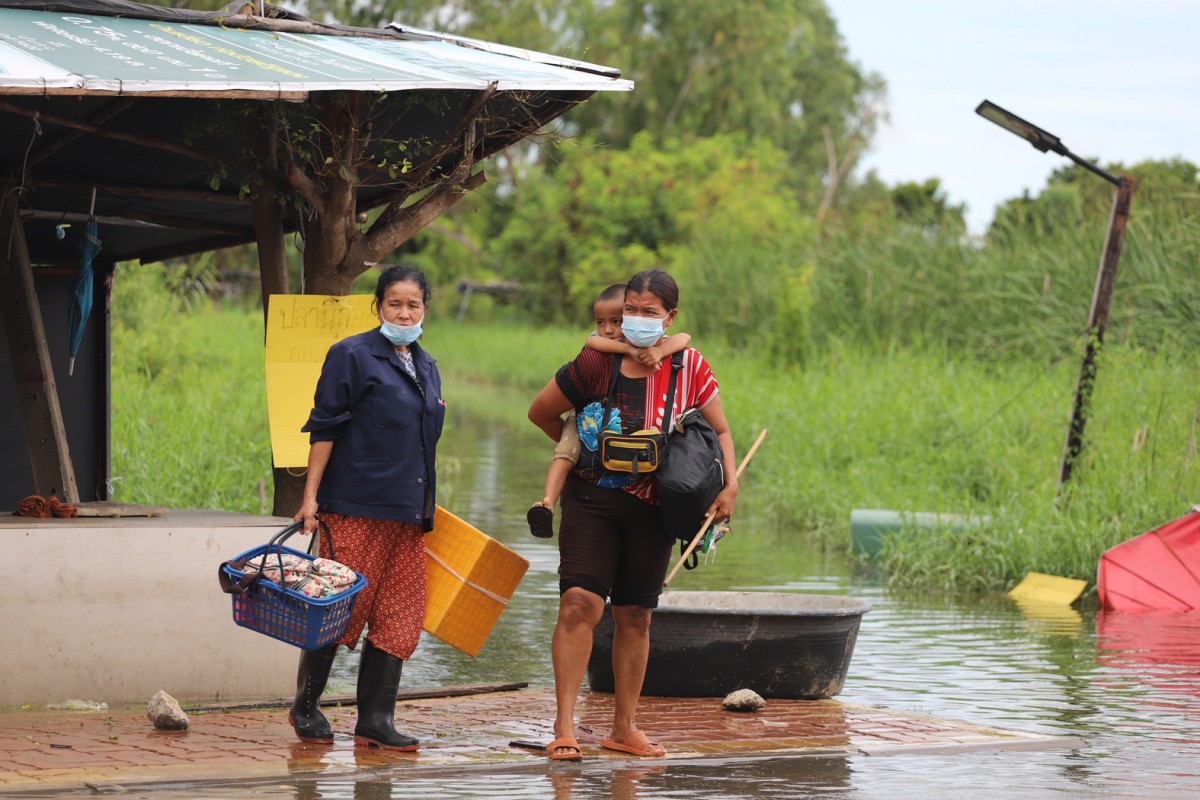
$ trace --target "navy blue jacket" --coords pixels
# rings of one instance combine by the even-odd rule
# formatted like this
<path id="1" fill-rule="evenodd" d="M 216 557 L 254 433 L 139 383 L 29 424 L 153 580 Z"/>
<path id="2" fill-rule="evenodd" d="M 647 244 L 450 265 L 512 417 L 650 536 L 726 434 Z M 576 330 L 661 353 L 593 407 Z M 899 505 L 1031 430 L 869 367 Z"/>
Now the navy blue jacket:
<path id="1" fill-rule="evenodd" d="M 317 491 L 318 511 L 421 524 L 426 532 L 432 529 L 436 495 L 435 449 L 443 427 L 445 410 L 436 362 L 418 344 L 409 345 L 420 385 L 404 370 L 392 345 L 376 328 L 335 343 L 327 354 L 315 392 L 314 407 L 302 431 L 310 433 L 310 442 L 334 441 L 332 452 Z"/>

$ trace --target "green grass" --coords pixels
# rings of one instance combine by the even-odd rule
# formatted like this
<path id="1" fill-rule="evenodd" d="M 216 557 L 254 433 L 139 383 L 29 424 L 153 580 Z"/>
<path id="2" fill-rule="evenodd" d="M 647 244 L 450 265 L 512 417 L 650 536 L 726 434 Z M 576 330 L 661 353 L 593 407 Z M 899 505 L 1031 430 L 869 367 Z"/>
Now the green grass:
<path id="1" fill-rule="evenodd" d="M 269 514 L 272 493 L 271 458 L 266 411 L 262 314 L 258 311 L 216 308 L 209 302 L 178 303 L 154 289 L 154 268 L 140 267 L 118 274 L 112 331 L 112 463 L 113 499 L 121 502 L 159 504 L 177 508 L 206 508 Z"/>
<path id="2" fill-rule="evenodd" d="M 1102 357 L 1083 453 L 1067 493 L 1059 498 L 1058 471 L 1079 359 L 1010 363 L 982 362 L 929 351 L 901 350 L 876 355 L 865 348 L 834 347 L 804 368 L 781 366 L 756 353 L 696 342 L 715 367 L 738 449 L 744 452 L 762 427 L 771 431 L 744 478 L 761 489 L 756 495 L 775 498 L 774 517 L 809 543 L 842 550 L 848 544 L 848 517 L 854 507 L 986 515 L 989 525 L 966 533 L 939 529 L 914 530 L 888 540 L 880 561 L 893 585 L 942 590 L 995 590 L 1009 588 L 1030 570 L 1094 580 L 1099 554 L 1106 548 L 1183 514 L 1194 501 L 1199 478 L 1191 424 L 1198 399 L 1194 381 L 1198 358 L 1113 345 Z M 530 398 L 578 348 L 584 334 L 496 325 L 431 326 L 443 372 L 460 379 L 471 376 L 529 389 Z"/>
<path id="3" fill-rule="evenodd" d="M 689 331 L 714 367 L 739 451 L 744 451 L 763 427 L 771 431 L 744 479 L 758 498 L 770 498 L 777 526 L 808 546 L 845 551 L 851 510 L 873 508 L 987 516 L 989 524 L 966 532 L 919 528 L 889 539 L 877 562 L 894 586 L 929 590 L 994 591 L 1010 587 L 1030 570 L 1093 580 L 1102 550 L 1184 514 L 1196 500 L 1197 361 L 1190 297 L 1200 295 L 1200 285 L 1179 260 L 1195 253 L 1182 224 L 1155 231 L 1149 219 L 1131 231 L 1080 460 L 1067 492 L 1060 497 L 1057 475 L 1080 360 L 1079 339 L 1101 236 L 1081 235 L 985 249 L 913 234 L 872 242 L 834 233 L 814 261 L 790 265 L 778 252 L 739 262 L 718 242 L 682 285 L 705 285 L 704 294 L 684 292 L 677 330 Z M 216 306 L 169 269 L 139 267 L 119 272 L 113 303 L 113 497 L 122 501 L 259 512 L 271 508 L 271 464 L 265 407 L 261 313 Z M 532 397 L 579 348 L 588 332 L 492 322 L 455 323 L 453 300 L 431 308 L 426 339 L 449 384 L 510 385 Z M 709 328 L 735 305 L 740 324 L 724 330 Z M 522 406 L 488 410 L 524 425 Z M 750 271 L 778 269 L 779 284 Z M 485 388 L 470 395 L 480 405 L 489 397 Z M 1074 267 L 1059 269 L 1065 251 Z"/>

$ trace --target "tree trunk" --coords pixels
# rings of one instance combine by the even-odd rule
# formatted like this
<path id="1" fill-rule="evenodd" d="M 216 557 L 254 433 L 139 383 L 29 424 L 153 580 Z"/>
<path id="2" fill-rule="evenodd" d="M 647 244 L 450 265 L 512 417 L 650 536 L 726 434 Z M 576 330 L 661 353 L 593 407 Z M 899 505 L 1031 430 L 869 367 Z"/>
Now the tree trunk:
<path id="1" fill-rule="evenodd" d="M 269 299 L 272 294 L 290 294 L 281 210 L 277 198 L 279 187 L 275 174 L 278 165 L 276 119 L 266 120 L 251 116 L 245 119 L 243 133 L 248 150 L 259 155 L 266 167 L 261 183 L 253 187 L 251 196 L 254 212 L 254 224 L 260 273 L 261 296 L 265 323 L 269 312 Z M 305 480 L 303 473 L 296 475 L 286 468 L 273 468 L 273 515 L 290 517 L 299 509 L 302 499 Z"/>
<path id="2" fill-rule="evenodd" d="M 277 516 L 286 517 L 293 517 L 300 508 L 302 502 L 306 476 L 303 472 L 295 474 L 288 468 L 273 467 L 274 495 L 272 513 Z"/>

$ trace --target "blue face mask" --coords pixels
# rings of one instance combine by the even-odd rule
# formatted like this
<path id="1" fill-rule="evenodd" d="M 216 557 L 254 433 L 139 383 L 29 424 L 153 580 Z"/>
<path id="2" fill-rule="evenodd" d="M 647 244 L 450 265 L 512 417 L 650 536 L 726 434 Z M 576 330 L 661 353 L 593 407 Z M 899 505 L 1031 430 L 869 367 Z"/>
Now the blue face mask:
<path id="1" fill-rule="evenodd" d="M 398 325 L 383 321 L 380 327 L 380 331 L 393 345 L 400 346 L 406 346 L 416 341 L 422 335 L 422 327 L 421 322 L 411 326 Z"/>
<path id="2" fill-rule="evenodd" d="M 648 347 L 657 343 L 664 335 L 663 319 L 659 318 L 624 315 L 622 323 L 622 333 L 627 342 L 635 347 Z"/>

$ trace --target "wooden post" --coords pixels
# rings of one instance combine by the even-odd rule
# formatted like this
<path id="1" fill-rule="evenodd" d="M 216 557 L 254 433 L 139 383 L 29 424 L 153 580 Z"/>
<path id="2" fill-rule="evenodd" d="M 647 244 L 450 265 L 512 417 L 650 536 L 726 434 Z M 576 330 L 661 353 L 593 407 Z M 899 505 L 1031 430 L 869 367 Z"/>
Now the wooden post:
<path id="1" fill-rule="evenodd" d="M 1079 373 L 1072 416 L 1065 440 L 1060 470 L 1060 491 L 1070 478 L 1075 462 L 1083 448 L 1083 435 L 1096 374 L 1095 359 L 1102 345 L 1120 257 L 1123 246 L 1135 182 L 1133 178 L 1122 175 L 1115 195 L 1106 239 L 1095 286 L 1088 326 L 1088 334 L 1083 361 Z"/>
<path id="2" fill-rule="evenodd" d="M 14 192 L 6 191 L 0 211 L 0 267 L 4 297 L 3 313 L 15 380 L 23 416 L 24 426 L 36 493 L 43 496 L 56 496 L 65 503 L 77 504 L 80 500 L 68 444 L 25 239 Z"/>
<path id="3" fill-rule="evenodd" d="M 255 116 L 247 116 L 243 122 L 243 134 L 247 149 L 268 165 L 261 183 L 251 185 L 251 200 L 260 274 L 261 296 L 265 323 L 268 313 L 268 298 L 274 294 L 290 294 L 281 208 L 277 199 L 279 184 L 274 176 L 277 163 L 276 119 L 273 115 L 262 120 Z M 263 114 L 272 114 L 269 108 Z"/>
<path id="4" fill-rule="evenodd" d="M 269 298 L 273 295 L 285 295 L 290 293 L 281 207 L 277 199 L 279 185 L 275 175 L 278 157 L 276 133 L 277 119 L 268 107 L 261 119 L 255 116 L 246 117 L 243 124 L 243 137 L 248 151 L 257 155 L 268 167 L 260 184 L 252 185 L 251 197 L 260 276 L 260 293 L 265 324 L 269 314 Z M 285 468 L 273 468 L 273 488 L 272 513 L 277 516 L 292 516 L 300 506 L 306 479 L 303 474 L 298 475 Z M 259 504 L 260 514 L 265 514 L 265 486 L 260 484 Z"/>

